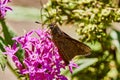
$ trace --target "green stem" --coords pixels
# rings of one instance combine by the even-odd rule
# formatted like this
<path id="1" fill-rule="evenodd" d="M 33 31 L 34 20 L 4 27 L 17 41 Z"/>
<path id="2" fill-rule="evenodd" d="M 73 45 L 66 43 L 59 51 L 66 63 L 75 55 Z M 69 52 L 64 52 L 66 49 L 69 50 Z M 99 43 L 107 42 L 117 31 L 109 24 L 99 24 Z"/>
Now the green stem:
<path id="1" fill-rule="evenodd" d="M 0 19 L 1 27 L 2 25 L 2 30 L 4 38 L 5 43 L 3 44 L 8 45 L 12 45 L 13 44 L 13 40 L 12 39 L 13 35 L 10 35 L 11 33 L 8 28 L 6 24 L 4 19 Z M 19 78 L 19 75 L 14 69 L 11 65 L 9 61 L 7 59 L 7 65 L 8 67 L 12 72 L 18 79 L 18 80 L 22 80 L 23 79 Z"/>
<path id="2" fill-rule="evenodd" d="M 10 61 L 7 61 L 7 65 L 8 67 L 11 71 L 18 79 L 18 80 L 22 80 L 23 79 L 19 78 L 19 74 L 15 71 L 9 62 Z"/>
<path id="3" fill-rule="evenodd" d="M 11 33 L 8 28 L 6 24 L 4 19 L 1 20 L 0 18 L 1 27 L 2 25 L 2 30 L 5 40 L 6 45 L 10 44 L 11 46 L 13 44 L 13 40 L 12 39 L 13 35 L 10 35 Z"/>

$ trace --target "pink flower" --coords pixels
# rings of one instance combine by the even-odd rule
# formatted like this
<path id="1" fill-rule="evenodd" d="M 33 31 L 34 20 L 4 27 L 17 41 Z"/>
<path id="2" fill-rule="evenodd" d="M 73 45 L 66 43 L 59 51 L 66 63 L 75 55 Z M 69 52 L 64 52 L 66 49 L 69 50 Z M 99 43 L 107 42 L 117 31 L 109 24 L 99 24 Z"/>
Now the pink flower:
<path id="1" fill-rule="evenodd" d="M 29 32 L 25 35 L 20 37 L 13 38 L 17 43 L 18 44 L 20 44 L 25 53 L 24 54 L 23 64 L 25 64 L 21 66 L 21 62 L 19 61 L 17 56 L 15 56 L 15 54 L 18 50 L 19 48 L 20 50 L 20 47 L 16 47 L 16 45 L 15 43 L 12 48 L 6 47 L 6 51 L 5 54 L 7 54 L 11 56 L 12 58 L 14 55 L 15 59 L 13 59 L 13 60 L 18 68 L 21 74 L 28 74 L 30 79 L 31 80 L 54 80 L 52 79 L 59 80 L 66 80 L 68 79 L 64 76 L 60 74 L 62 68 L 65 69 L 65 65 L 66 66 L 64 62 L 60 56 L 58 52 L 58 50 L 56 46 L 54 44 L 51 38 L 50 32 L 48 30 L 42 29 L 44 30 L 38 30 Z M 76 65 L 72 63 L 72 64 L 68 65 L 70 66 L 70 70 L 72 73 L 72 66 L 76 67 Z M 34 35 L 36 32 L 37 36 L 35 37 L 33 37 L 33 33 Z"/>
<path id="2" fill-rule="evenodd" d="M 72 68 L 74 67 L 77 68 L 78 66 L 78 65 L 71 61 L 70 61 L 69 65 L 69 69 L 72 74 L 73 70 Z"/>
<path id="3" fill-rule="evenodd" d="M 15 55 L 19 48 L 16 46 L 16 42 L 12 47 L 7 47 L 5 48 L 6 52 L 4 52 L 4 54 L 9 55 L 12 59 L 16 65 L 19 70 L 23 69 L 22 68 L 22 65 L 17 56 Z"/>
<path id="4" fill-rule="evenodd" d="M 10 7 L 6 6 L 8 2 L 12 1 L 10 0 L 0 0 L 0 19 L 4 18 L 4 16 L 5 16 L 7 11 L 10 10 L 12 10 Z"/>

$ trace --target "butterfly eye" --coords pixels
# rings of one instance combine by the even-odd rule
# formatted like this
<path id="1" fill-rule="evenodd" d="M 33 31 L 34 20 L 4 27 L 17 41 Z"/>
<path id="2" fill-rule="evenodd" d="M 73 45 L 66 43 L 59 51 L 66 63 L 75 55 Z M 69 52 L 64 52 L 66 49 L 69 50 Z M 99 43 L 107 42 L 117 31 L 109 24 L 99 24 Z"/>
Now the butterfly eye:
<path id="1" fill-rule="evenodd" d="M 52 31 L 54 28 L 54 27 L 51 23 L 49 26 Z"/>

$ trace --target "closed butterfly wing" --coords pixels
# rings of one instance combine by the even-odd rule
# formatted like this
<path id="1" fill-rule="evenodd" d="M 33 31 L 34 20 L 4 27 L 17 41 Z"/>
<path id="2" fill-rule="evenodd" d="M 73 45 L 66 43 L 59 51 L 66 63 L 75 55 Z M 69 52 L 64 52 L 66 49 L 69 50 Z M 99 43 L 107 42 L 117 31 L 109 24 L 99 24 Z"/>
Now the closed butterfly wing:
<path id="1" fill-rule="evenodd" d="M 54 42 L 58 49 L 60 55 L 67 65 L 68 63 L 69 65 L 69 61 L 77 55 L 88 55 L 89 54 L 91 50 L 90 47 L 89 47 L 86 45 L 74 39 L 73 39 L 68 35 L 59 29 L 58 26 L 52 26 L 51 30 L 53 38 L 52 36 L 52 38 Z"/>

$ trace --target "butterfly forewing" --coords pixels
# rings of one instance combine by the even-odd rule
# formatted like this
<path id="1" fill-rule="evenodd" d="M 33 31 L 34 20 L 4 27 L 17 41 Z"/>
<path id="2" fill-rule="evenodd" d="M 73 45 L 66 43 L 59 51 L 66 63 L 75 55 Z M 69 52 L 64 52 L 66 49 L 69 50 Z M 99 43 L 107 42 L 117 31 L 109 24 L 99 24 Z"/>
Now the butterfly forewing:
<path id="1" fill-rule="evenodd" d="M 72 38 L 68 35 L 62 31 L 61 31 L 57 25 L 50 25 L 51 32 L 52 34 L 52 38 L 54 42 L 58 49 L 60 55 L 67 65 L 68 63 L 69 65 L 69 61 L 77 55 L 88 55 L 89 54 L 91 50 L 90 47 L 89 47 L 81 42 L 78 41 Z"/>

